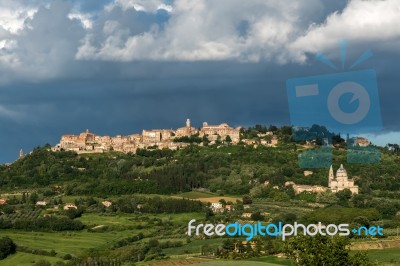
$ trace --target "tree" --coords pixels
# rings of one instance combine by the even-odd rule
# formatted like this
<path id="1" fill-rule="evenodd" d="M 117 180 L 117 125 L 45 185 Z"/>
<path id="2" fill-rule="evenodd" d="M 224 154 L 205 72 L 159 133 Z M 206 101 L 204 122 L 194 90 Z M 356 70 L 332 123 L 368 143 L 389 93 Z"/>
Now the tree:
<path id="1" fill-rule="evenodd" d="M 259 212 L 255 212 L 251 214 L 251 219 L 254 221 L 262 221 L 264 220 L 264 216 L 258 211 Z"/>
<path id="2" fill-rule="evenodd" d="M 248 204 L 252 204 L 252 198 L 248 195 L 244 195 L 242 199 L 243 203 L 243 204 L 247 205 Z"/>
<path id="3" fill-rule="evenodd" d="M 206 211 L 205 216 L 206 220 L 210 220 L 215 215 L 211 209 L 207 208 Z"/>
<path id="4" fill-rule="evenodd" d="M 293 175 L 295 172 L 293 168 L 289 166 L 286 166 L 282 168 L 282 174 L 287 177 L 289 177 L 293 176 Z"/>
<path id="5" fill-rule="evenodd" d="M 361 226 L 366 226 L 368 229 L 370 225 L 370 222 L 368 218 L 364 216 L 359 216 L 353 219 L 353 223 L 356 223 Z"/>
<path id="6" fill-rule="evenodd" d="M 4 259 L 9 255 L 14 254 L 16 251 L 16 244 L 8 237 L 4 237 L 0 239 L 0 260 Z"/>
<path id="7" fill-rule="evenodd" d="M 64 260 L 71 260 L 73 258 L 71 254 L 65 254 L 63 257 Z"/>
<path id="8" fill-rule="evenodd" d="M 285 190 L 286 194 L 290 197 L 289 198 L 293 199 L 296 195 L 295 191 L 293 187 L 293 185 L 289 185 L 291 186 L 286 187 L 286 192 Z"/>
<path id="9" fill-rule="evenodd" d="M 159 245 L 159 241 L 156 239 L 150 239 L 148 243 L 148 246 L 151 248 L 158 247 Z"/>
<path id="10" fill-rule="evenodd" d="M 5 205 L 2 209 L 0 209 L 1 210 L 6 214 L 11 214 L 15 212 L 15 211 L 14 207 L 9 205 Z"/>
<path id="11" fill-rule="evenodd" d="M 350 256 L 348 247 L 350 243 L 349 238 L 337 236 L 334 237 L 318 235 L 314 236 L 299 236 L 291 238 L 285 242 L 284 251 L 287 256 L 293 259 L 296 265 L 302 266 L 311 265 L 328 265 L 332 266 L 351 265 L 365 266 L 369 265 L 373 265 L 366 256 L 360 253 Z"/>
<path id="12" fill-rule="evenodd" d="M 230 136 L 228 134 L 225 139 L 225 142 L 230 143 L 232 142 L 232 140 Z"/>
<path id="13" fill-rule="evenodd" d="M 332 204 L 336 203 L 338 200 L 338 199 L 334 193 L 330 191 L 325 191 L 327 192 L 318 193 L 316 196 L 316 202 L 318 202 Z"/>
<path id="14" fill-rule="evenodd" d="M 51 263 L 49 261 L 42 259 L 38 261 L 33 265 L 36 266 L 51 266 Z"/>
<path id="15" fill-rule="evenodd" d="M 31 194 L 29 199 L 30 203 L 35 204 L 36 204 L 37 200 L 38 202 L 38 197 L 37 192 L 36 194 L 35 192 Z"/>
<path id="16" fill-rule="evenodd" d="M 204 135 L 202 139 L 203 144 L 204 146 L 208 146 L 208 145 L 210 142 L 207 136 L 208 135 Z"/>
<path id="17" fill-rule="evenodd" d="M 336 194 L 337 199 L 338 197 L 339 203 L 339 204 L 344 206 L 348 206 L 348 201 L 351 197 L 352 196 L 352 192 L 348 189 L 343 189 L 345 190 L 338 191 Z"/>
<path id="18" fill-rule="evenodd" d="M 254 198 L 258 198 L 263 196 L 264 190 L 264 186 L 262 185 L 258 185 L 254 186 L 254 187 L 250 189 L 250 196 Z"/>
<path id="19" fill-rule="evenodd" d="M 263 248 L 265 252 L 265 254 L 272 255 L 280 252 L 279 250 L 275 248 L 275 246 L 273 242 L 274 241 L 270 239 L 272 238 L 265 238 L 263 242 Z"/>
<path id="20" fill-rule="evenodd" d="M 226 239 L 224 239 L 222 243 L 222 247 L 223 249 L 231 251 L 232 250 L 235 248 L 235 244 L 232 242 L 234 241 L 229 238 Z"/>
<path id="21" fill-rule="evenodd" d="M 219 203 L 221 203 L 224 208 L 226 207 L 227 203 L 225 199 L 221 199 L 220 198 Z"/>
<path id="22" fill-rule="evenodd" d="M 81 217 L 83 212 L 82 209 L 69 209 L 65 211 L 66 216 L 71 219 L 75 219 L 76 218 Z"/>
<path id="23" fill-rule="evenodd" d="M 22 193 L 22 197 L 21 201 L 22 203 L 26 203 L 26 196 L 25 192 Z"/>

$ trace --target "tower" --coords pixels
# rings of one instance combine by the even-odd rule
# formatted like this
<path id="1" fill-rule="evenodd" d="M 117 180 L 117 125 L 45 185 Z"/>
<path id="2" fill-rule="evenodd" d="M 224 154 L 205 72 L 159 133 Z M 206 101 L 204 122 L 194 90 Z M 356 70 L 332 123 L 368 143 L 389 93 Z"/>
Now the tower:
<path id="1" fill-rule="evenodd" d="M 191 127 L 190 123 L 190 119 L 188 118 L 186 121 L 186 127 L 189 128 Z"/>
<path id="2" fill-rule="evenodd" d="M 332 165 L 331 164 L 329 171 L 329 180 L 330 180 L 334 179 L 334 173 Z"/>
<path id="3" fill-rule="evenodd" d="M 24 156 L 24 154 L 22 149 L 21 147 L 19 154 L 19 159 L 22 159 Z"/>
<path id="4" fill-rule="evenodd" d="M 332 180 L 334 180 L 335 176 L 334 178 L 334 173 L 332 165 L 331 165 L 329 170 L 328 181 L 329 187 L 330 185 Z"/>

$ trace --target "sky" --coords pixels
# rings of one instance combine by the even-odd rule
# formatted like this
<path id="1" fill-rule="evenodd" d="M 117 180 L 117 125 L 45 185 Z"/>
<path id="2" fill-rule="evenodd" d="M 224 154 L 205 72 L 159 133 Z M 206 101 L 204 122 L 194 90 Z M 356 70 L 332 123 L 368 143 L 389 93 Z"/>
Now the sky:
<path id="1" fill-rule="evenodd" d="M 226 122 L 233 126 L 248 126 L 256 124 L 291 125 L 286 81 L 293 78 L 332 74 L 353 70 L 375 69 L 383 128 L 367 135 L 374 142 L 381 145 L 400 142 L 399 66 L 400 52 L 400 0 L 341 1 L 307 0 L 301 1 L 249 0 L 244 2 L 237 0 L 53 0 L 0 0 L 0 125 L 0 162 L 13 162 L 18 156 L 21 147 L 27 153 L 36 146 L 48 143 L 55 145 L 63 134 L 77 134 L 87 129 L 99 135 L 110 135 L 139 133 L 143 129 L 182 127 L 188 117 L 199 128 L 204 121 L 214 124 Z M 374 56 L 350 70 L 351 64 L 369 48 Z M 344 39 L 347 44 L 346 62 L 342 64 L 339 45 Z M 320 52 L 339 68 L 334 69 L 316 59 Z"/>

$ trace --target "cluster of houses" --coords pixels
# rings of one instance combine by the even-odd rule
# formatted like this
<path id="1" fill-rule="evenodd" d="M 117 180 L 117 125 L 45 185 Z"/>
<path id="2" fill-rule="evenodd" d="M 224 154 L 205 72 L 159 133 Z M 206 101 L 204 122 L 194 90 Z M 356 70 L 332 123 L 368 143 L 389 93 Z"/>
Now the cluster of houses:
<path id="1" fill-rule="evenodd" d="M 76 204 L 72 203 L 67 203 L 63 205 L 63 209 L 65 210 L 74 209 L 78 209 L 78 205 L 77 207 Z M 35 205 L 38 206 L 48 206 L 48 201 L 42 200 L 38 201 L 37 201 Z M 101 202 L 103 206 L 107 208 L 111 206 L 112 204 L 112 202 L 108 200 L 105 200 Z M 7 203 L 7 199 L 5 198 L 0 198 L 0 205 L 6 205 Z M 55 210 L 56 209 L 59 209 L 60 206 L 58 205 L 54 205 Z"/>
<path id="2" fill-rule="evenodd" d="M 78 153 L 101 153 L 112 150 L 126 153 L 130 152 L 135 153 L 138 148 L 142 149 L 152 147 L 156 147 L 160 149 L 167 148 L 172 150 L 189 145 L 188 143 L 176 141 L 177 138 L 188 137 L 195 135 L 201 138 L 206 137 L 210 144 L 216 143 L 218 140 L 225 141 L 229 136 L 229 141 L 233 144 L 239 143 L 240 139 L 240 127 L 234 128 L 225 123 L 217 125 L 210 125 L 204 121 L 202 128 L 197 129 L 191 126 L 190 119 L 187 119 L 185 127 L 179 128 L 175 130 L 169 129 L 162 129 L 142 130 L 142 134 L 135 134 L 123 136 L 119 135 L 113 137 L 109 136 L 100 136 L 92 133 L 88 130 L 77 135 L 63 135 L 59 143 L 52 148 L 53 152 L 63 150 L 70 151 L 74 151 Z M 272 137 L 261 140 L 261 145 L 276 145 L 278 140 L 271 132 L 267 132 Z M 248 140 L 243 140 L 247 144 L 254 144 L 256 141 Z"/>
<path id="3" fill-rule="evenodd" d="M 227 204 L 225 205 L 220 202 L 212 202 L 210 206 L 210 209 L 215 213 L 219 213 L 230 212 L 234 210 L 233 205 Z M 251 217 L 253 213 L 249 212 L 248 212 L 251 207 L 250 205 L 244 205 L 243 207 L 244 211 L 241 215 L 241 217 L 247 219 L 251 218 Z M 263 215 L 261 216 L 267 216 L 271 214 L 267 212 L 263 212 L 259 214 Z"/>

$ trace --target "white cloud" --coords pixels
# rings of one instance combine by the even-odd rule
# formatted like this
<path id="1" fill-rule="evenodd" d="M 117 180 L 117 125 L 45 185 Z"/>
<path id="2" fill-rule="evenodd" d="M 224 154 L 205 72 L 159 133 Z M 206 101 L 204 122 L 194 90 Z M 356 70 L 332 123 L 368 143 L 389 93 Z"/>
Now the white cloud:
<path id="1" fill-rule="evenodd" d="M 0 8 L 0 81 L 13 78 L 40 79 L 52 78 L 79 73 L 76 69 L 84 60 L 127 62 L 140 60 L 169 61 L 229 60 L 250 62 L 271 61 L 281 63 L 306 61 L 306 52 L 326 51 L 337 47 L 338 40 L 345 38 L 354 43 L 374 43 L 377 47 L 397 52 L 400 41 L 400 1 L 395 0 L 377 1 L 365 1 L 357 0 L 349 1 L 343 11 L 331 14 L 322 22 L 316 18 L 325 12 L 327 3 L 321 0 L 295 1 L 256 0 L 244 2 L 238 0 L 222 1 L 196 0 L 175 0 L 170 6 L 161 0 L 116 0 L 104 8 L 100 13 L 88 14 L 79 10 L 79 5 L 58 0 L 52 2 L 35 0 L 1 0 Z M 169 11 L 156 13 L 160 8 Z"/>
<path id="2" fill-rule="evenodd" d="M 91 44 L 91 38 L 86 38 L 77 55 L 78 59 L 98 59 L 118 61 L 125 61 L 149 59 L 154 60 L 183 60 L 187 61 L 206 60 L 227 60 L 258 61 L 264 59 L 286 61 L 284 54 L 284 48 L 295 36 L 302 24 L 299 20 L 304 10 L 317 10 L 321 8 L 317 0 L 308 1 L 307 7 L 294 3 L 289 7 L 281 2 L 258 0 L 250 1 L 245 4 L 241 1 L 236 0 L 231 2 L 201 0 L 197 1 L 177 0 L 172 8 L 171 18 L 162 31 L 156 25 L 146 32 L 134 35 L 121 35 L 118 31 L 107 36 L 102 44 Z M 118 4 L 126 8 L 131 7 L 135 4 L 142 6 L 144 2 L 119 0 L 114 5 Z M 147 5 L 144 10 L 153 9 L 159 5 L 159 1 L 146 1 Z M 239 29 L 241 23 L 246 25 L 246 29 Z"/>
<path id="3" fill-rule="evenodd" d="M 132 9 L 132 8 L 138 11 L 155 12 L 161 9 L 170 12 L 173 10 L 173 6 L 165 4 L 163 1 L 159 0 L 116 0 L 104 8 L 108 11 L 110 11 L 114 8 L 120 6 L 123 10 Z"/>
<path id="4" fill-rule="evenodd" d="M 65 70 L 72 61 L 76 52 L 80 39 L 84 37 L 84 31 L 79 21 L 69 19 L 68 15 L 72 9 L 72 5 L 62 1 L 55 1 L 48 8 L 39 5 L 31 19 L 28 15 L 24 20 L 22 26 L 17 32 L 10 32 L 8 37 L 1 40 L 2 47 L 0 50 L 0 82 L 6 82 L 12 79 L 27 79 L 31 81 L 59 77 L 63 76 Z"/>
<path id="5" fill-rule="evenodd" d="M 323 24 L 319 25 L 311 25 L 308 30 L 304 35 L 299 37 L 296 41 L 289 45 L 289 49 L 295 58 L 304 59 L 304 52 L 310 52 L 314 53 L 320 51 L 328 50 L 337 48 L 338 40 L 345 39 L 349 41 L 354 45 L 365 43 L 374 43 L 379 46 L 388 48 L 387 42 L 398 44 L 400 39 L 400 1 L 396 0 L 387 0 L 383 1 L 379 0 L 372 1 L 354 0 L 349 2 L 346 8 L 340 13 L 337 12 L 329 16 Z M 398 51 L 398 47 L 393 47 L 392 51 Z"/>
<path id="6" fill-rule="evenodd" d="M 82 26 L 87 29 L 91 29 L 93 26 L 93 22 L 90 16 L 90 15 L 82 13 L 76 11 L 69 14 L 68 13 L 68 18 L 72 20 L 75 19 L 76 19 L 81 22 Z"/>
<path id="7" fill-rule="evenodd" d="M 6 7 L 2 5 L 0 5 L 0 24 L 3 28 L 11 33 L 16 33 L 24 28 L 24 23 L 27 18 L 32 18 L 37 10 L 37 9 L 33 8 L 20 6 L 21 7 L 14 8 Z"/>
<path id="8" fill-rule="evenodd" d="M 357 0 L 349 1 L 347 7 L 341 12 L 332 13 L 322 24 L 311 24 L 313 17 L 320 13 L 323 8 L 322 2 L 314 0 L 304 2 L 284 1 L 263 1 L 255 0 L 245 2 L 234 0 L 228 2 L 199 0 L 198 1 L 176 0 L 171 8 L 171 18 L 163 30 L 153 29 L 140 34 L 122 35 L 118 31 L 111 33 L 105 38 L 103 43 L 93 44 L 88 37 L 77 54 L 78 59 L 89 59 L 119 61 L 146 60 L 182 60 L 186 61 L 207 60 L 228 60 L 251 61 L 269 60 L 284 63 L 288 61 L 302 62 L 306 61 L 306 52 L 325 51 L 337 46 L 339 40 L 344 38 L 350 41 L 363 42 L 382 42 L 381 46 L 387 49 L 397 47 L 384 42 L 385 39 L 397 44 L 400 36 L 400 15 L 400 1 L 396 0 L 378 1 L 367 1 Z M 117 0 L 112 5 L 115 9 L 117 5 L 124 9 L 149 10 L 153 11 L 160 5 L 160 1 Z M 242 22 L 247 26 L 245 34 L 239 32 L 238 27 Z"/>

